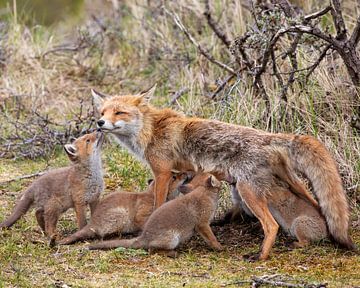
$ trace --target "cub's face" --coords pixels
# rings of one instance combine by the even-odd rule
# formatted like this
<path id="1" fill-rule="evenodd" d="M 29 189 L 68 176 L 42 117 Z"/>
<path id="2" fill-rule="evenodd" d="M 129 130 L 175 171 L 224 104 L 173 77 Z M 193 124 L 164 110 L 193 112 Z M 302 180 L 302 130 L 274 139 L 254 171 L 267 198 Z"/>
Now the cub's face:
<path id="1" fill-rule="evenodd" d="M 103 133 L 99 131 L 84 135 L 78 138 L 71 144 L 65 144 L 64 148 L 70 160 L 74 162 L 84 162 L 92 159 L 96 156 L 99 156 L 104 137 Z"/>
<path id="2" fill-rule="evenodd" d="M 188 183 L 184 184 L 179 187 L 179 191 L 184 194 L 190 193 L 192 191 L 201 186 L 207 188 L 215 188 L 219 189 L 221 188 L 221 184 L 219 180 L 213 175 L 209 173 L 200 172 L 194 175 L 192 179 Z"/>

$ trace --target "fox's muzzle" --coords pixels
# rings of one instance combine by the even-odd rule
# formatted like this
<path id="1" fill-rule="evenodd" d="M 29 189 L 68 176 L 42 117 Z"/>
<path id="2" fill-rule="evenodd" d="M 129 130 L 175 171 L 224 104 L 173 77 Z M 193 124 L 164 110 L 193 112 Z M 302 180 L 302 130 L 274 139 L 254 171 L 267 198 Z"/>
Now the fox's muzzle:
<path id="1" fill-rule="evenodd" d="M 103 120 L 98 120 L 97 123 L 98 127 L 102 128 L 101 127 L 105 124 L 105 121 Z"/>

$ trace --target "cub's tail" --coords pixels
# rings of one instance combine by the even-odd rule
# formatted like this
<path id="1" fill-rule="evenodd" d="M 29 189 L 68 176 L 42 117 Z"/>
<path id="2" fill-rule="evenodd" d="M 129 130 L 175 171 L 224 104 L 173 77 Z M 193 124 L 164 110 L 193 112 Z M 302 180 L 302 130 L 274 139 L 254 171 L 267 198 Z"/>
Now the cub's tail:
<path id="1" fill-rule="evenodd" d="M 4 222 L 0 223 L 0 228 L 8 228 L 12 226 L 16 221 L 28 211 L 30 207 L 33 202 L 33 194 L 31 188 L 30 188 L 24 192 L 20 199 L 17 203 L 12 213 Z"/>
<path id="2" fill-rule="evenodd" d="M 88 246 L 89 250 L 107 250 L 116 248 L 120 247 L 129 248 L 133 248 L 137 249 L 142 248 L 146 248 L 145 245 L 144 241 L 142 240 L 140 236 L 139 237 L 128 239 L 112 240 L 99 242 L 99 243 Z"/>

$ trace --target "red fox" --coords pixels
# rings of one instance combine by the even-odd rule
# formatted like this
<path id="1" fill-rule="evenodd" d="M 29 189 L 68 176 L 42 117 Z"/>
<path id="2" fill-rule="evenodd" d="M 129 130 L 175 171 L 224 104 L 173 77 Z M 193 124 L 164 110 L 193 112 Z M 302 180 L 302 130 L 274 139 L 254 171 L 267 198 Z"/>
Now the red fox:
<path id="1" fill-rule="evenodd" d="M 98 237 L 102 238 L 105 236 L 116 233 L 133 233 L 141 231 L 146 221 L 153 211 L 154 193 L 154 183 L 151 179 L 149 185 L 146 191 L 141 193 L 119 192 L 115 192 L 108 195 L 99 202 L 91 216 L 90 222 L 84 227 L 82 229 L 60 241 L 59 244 L 64 245 L 72 244 L 77 241 Z M 182 184 L 187 178 L 187 173 L 174 173 L 170 186 L 170 193 L 168 198 L 170 200 L 176 197 L 178 186 Z"/>
<path id="2" fill-rule="evenodd" d="M 73 165 L 70 166 L 52 170 L 47 173 L 36 180 L 32 184 L 22 195 L 15 207 L 12 213 L 5 221 L 0 224 L 0 228 L 5 227 L 11 227 L 20 217 L 26 213 L 32 204 L 36 207 L 36 211 L 35 215 L 38 223 L 42 230 L 54 241 L 57 236 L 56 231 L 56 225 L 60 215 L 73 206 L 76 212 L 77 224 L 80 229 L 86 225 L 86 205 L 89 204 L 92 212 L 93 212 L 98 202 L 99 196 L 103 189 L 104 184 L 103 181 L 101 159 L 101 148 L 104 136 L 101 132 L 94 132 L 76 139 L 73 144 L 66 144 L 64 148 Z"/>
<path id="3" fill-rule="evenodd" d="M 180 244 L 190 239 L 195 230 L 200 234 L 209 246 L 216 250 L 221 250 L 222 246 L 217 240 L 210 227 L 210 222 L 213 218 L 216 210 L 221 183 L 213 175 L 206 173 L 198 173 L 191 181 L 191 183 L 183 185 L 179 190 L 186 195 L 175 199 L 166 203 L 152 213 L 145 225 L 143 230 L 140 236 L 132 239 L 114 240 L 101 242 L 88 247 L 92 250 L 99 249 L 109 249 L 118 247 L 133 248 L 142 248 L 149 249 L 150 252 L 158 250 L 172 251 Z"/>
<path id="4" fill-rule="evenodd" d="M 349 207 L 339 174 L 334 161 L 325 147 L 317 140 L 310 136 L 286 134 L 275 134 L 247 127 L 206 119 L 187 117 L 171 109 L 158 109 L 150 105 L 149 101 L 155 89 L 153 86 L 149 91 L 136 95 L 115 96 L 104 100 L 101 94 L 92 90 L 94 101 L 99 108 L 102 117 L 96 122 L 103 132 L 113 134 L 114 138 L 140 159 L 148 163 L 155 177 L 155 204 L 157 208 L 164 203 L 168 192 L 172 169 L 184 171 L 190 167 L 208 172 L 224 174 L 236 180 L 238 190 L 242 199 L 250 210 L 261 222 L 265 235 L 259 259 L 267 259 L 278 229 L 278 225 L 269 210 L 266 196 L 270 190 L 274 175 L 294 187 L 290 190 L 307 200 L 312 201 L 306 189 L 301 189 L 301 182 L 294 171 L 298 171 L 306 176 L 310 182 L 322 212 L 325 217 L 330 234 L 339 244 L 349 249 L 356 249 L 348 234 L 349 224 Z M 285 162 L 276 170 L 272 169 L 271 161 Z"/>

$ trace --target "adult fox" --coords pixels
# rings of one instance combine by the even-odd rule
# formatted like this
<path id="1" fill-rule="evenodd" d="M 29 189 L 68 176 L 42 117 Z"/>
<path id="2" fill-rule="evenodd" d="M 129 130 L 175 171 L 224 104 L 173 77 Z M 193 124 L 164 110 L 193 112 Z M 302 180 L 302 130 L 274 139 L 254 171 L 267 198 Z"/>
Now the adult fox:
<path id="1" fill-rule="evenodd" d="M 158 109 L 148 103 L 155 90 L 155 86 L 139 95 L 128 95 L 105 98 L 103 94 L 92 90 L 94 102 L 99 108 L 102 117 L 96 122 L 103 132 L 112 134 L 116 140 L 129 149 L 135 156 L 149 164 L 155 177 L 155 204 L 157 208 L 165 202 L 171 177 L 171 169 L 181 170 L 198 169 L 236 180 L 236 186 L 241 197 L 254 215 L 261 221 L 265 236 L 259 259 L 266 259 L 276 236 L 278 225 L 269 210 L 266 196 L 270 191 L 274 174 L 290 185 L 291 191 L 311 201 L 311 197 L 300 181 L 295 173 L 295 169 L 305 175 L 311 184 L 327 223 L 329 232 L 336 242 L 348 249 L 356 249 L 348 234 L 349 220 L 349 208 L 340 177 L 334 161 L 323 144 L 310 136 L 286 134 L 275 134 L 251 128 L 213 120 L 189 117 L 170 109 Z"/>

